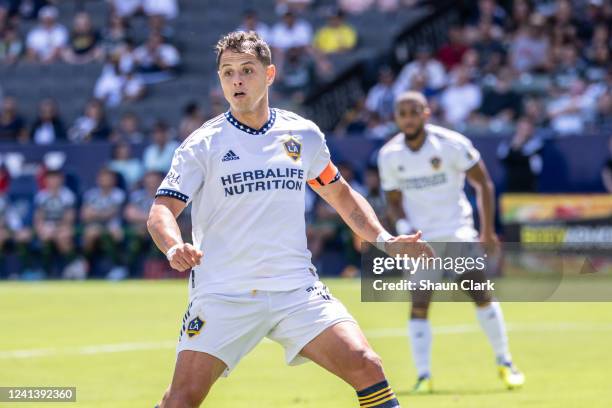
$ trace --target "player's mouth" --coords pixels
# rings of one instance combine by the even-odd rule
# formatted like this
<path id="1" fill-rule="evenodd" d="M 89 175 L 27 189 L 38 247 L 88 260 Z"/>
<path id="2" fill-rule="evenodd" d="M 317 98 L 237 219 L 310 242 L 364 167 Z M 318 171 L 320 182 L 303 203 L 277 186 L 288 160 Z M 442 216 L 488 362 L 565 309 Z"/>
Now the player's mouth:
<path id="1" fill-rule="evenodd" d="M 235 92 L 233 96 L 237 99 L 241 99 L 245 97 L 246 95 L 246 93 L 242 92 Z"/>

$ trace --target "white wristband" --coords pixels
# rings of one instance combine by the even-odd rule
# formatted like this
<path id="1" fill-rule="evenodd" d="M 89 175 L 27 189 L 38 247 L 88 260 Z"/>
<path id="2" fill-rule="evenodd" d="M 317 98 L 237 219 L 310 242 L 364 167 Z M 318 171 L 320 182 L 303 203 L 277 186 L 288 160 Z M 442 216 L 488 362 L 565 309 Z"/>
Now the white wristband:
<path id="1" fill-rule="evenodd" d="M 398 235 L 403 235 L 411 233 L 412 227 L 407 219 L 403 218 L 397 220 L 395 225 L 396 231 Z"/>
<path id="2" fill-rule="evenodd" d="M 377 236 L 376 241 L 376 246 L 379 250 L 384 251 L 385 251 L 385 243 L 392 239 L 393 237 L 390 233 L 385 230 L 384 230 Z"/>
<path id="3" fill-rule="evenodd" d="M 179 247 L 183 245 L 182 243 L 178 243 L 180 244 L 176 244 L 170 248 L 168 250 L 166 253 L 166 257 L 169 262 L 171 262 L 174 255 Z"/>

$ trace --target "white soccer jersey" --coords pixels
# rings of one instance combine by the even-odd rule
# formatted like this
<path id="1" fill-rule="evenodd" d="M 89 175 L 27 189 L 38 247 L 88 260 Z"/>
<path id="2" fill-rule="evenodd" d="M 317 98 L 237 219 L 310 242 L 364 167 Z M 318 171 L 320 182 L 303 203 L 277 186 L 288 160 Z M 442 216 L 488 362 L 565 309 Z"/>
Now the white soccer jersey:
<path id="1" fill-rule="evenodd" d="M 175 153 L 171 169 L 159 188 L 157 195 L 174 197 L 192 205 L 193 245 L 204 253 L 201 264 L 195 268 L 190 277 L 190 297 L 206 293 L 228 294 L 257 290 L 280 291 L 296 289 L 317 279 L 307 246 L 305 230 L 305 192 L 307 181 L 325 184 L 339 177 L 336 169 L 330 161 L 330 154 L 323 134 L 314 123 L 288 111 L 271 108 L 268 122 L 259 130 L 250 128 L 236 120 L 230 112 L 220 115 L 206 123 L 185 140 Z"/>
<path id="2" fill-rule="evenodd" d="M 433 125 L 426 125 L 425 130 L 427 134 L 424 144 L 419 150 L 413 151 L 406 145 L 404 133 L 400 133 L 387 142 L 379 152 L 378 163 L 382 188 L 387 191 L 398 190 L 402 192 L 404 212 L 415 230 L 421 230 L 426 240 L 437 240 L 449 237 L 464 238 L 468 235 L 473 235 L 474 228 L 473 224 L 472 209 L 464 193 L 465 172 L 476 164 L 480 159 L 480 154 L 466 137 L 456 132 Z"/>

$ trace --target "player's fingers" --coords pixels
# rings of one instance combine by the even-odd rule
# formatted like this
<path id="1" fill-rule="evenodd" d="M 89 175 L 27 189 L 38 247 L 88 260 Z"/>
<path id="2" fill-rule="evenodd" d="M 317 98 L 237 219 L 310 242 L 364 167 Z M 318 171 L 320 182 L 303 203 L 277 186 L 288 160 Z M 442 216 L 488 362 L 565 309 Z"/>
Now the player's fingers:
<path id="1" fill-rule="evenodd" d="M 188 265 L 184 264 L 182 260 L 178 259 L 178 257 L 174 257 L 171 263 L 170 264 L 172 268 L 179 271 L 183 271 L 187 269 L 188 269 Z"/>
<path id="2" fill-rule="evenodd" d="M 191 266 L 187 257 L 184 251 L 177 251 L 177 252 L 173 258 L 173 263 L 177 266 L 176 270 L 183 271 L 189 269 Z"/>

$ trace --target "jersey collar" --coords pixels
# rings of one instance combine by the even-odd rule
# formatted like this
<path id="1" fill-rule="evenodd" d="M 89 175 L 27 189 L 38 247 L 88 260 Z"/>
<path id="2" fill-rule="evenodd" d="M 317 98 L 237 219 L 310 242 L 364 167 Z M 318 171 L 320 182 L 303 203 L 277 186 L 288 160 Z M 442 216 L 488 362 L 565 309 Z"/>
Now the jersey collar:
<path id="1" fill-rule="evenodd" d="M 267 122 L 259 129 L 255 129 L 248 126 L 244 124 L 239 121 L 233 116 L 229 110 L 224 114 L 228 122 L 238 129 L 249 134 L 256 135 L 262 135 L 272 128 L 275 122 L 276 114 L 275 109 L 269 108 L 269 118 Z"/>

